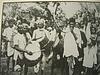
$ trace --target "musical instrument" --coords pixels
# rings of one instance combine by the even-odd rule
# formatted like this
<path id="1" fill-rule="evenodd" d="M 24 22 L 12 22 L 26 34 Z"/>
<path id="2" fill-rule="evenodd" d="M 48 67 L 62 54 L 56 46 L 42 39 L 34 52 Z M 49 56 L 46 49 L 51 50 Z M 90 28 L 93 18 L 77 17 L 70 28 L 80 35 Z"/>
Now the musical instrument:
<path id="1" fill-rule="evenodd" d="M 30 51 L 31 53 L 32 51 L 32 55 L 30 55 L 26 53 L 24 53 L 25 61 L 25 63 L 29 66 L 35 66 L 42 58 L 42 56 L 39 43 L 35 41 L 31 41 L 33 42 L 31 43 L 26 46 L 26 50 Z"/>

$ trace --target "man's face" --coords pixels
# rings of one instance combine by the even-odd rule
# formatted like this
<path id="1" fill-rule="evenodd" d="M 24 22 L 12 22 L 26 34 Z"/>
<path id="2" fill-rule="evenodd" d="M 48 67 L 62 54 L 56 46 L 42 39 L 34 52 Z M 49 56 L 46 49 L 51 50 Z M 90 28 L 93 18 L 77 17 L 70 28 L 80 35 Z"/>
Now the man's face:
<path id="1" fill-rule="evenodd" d="M 96 21 L 96 25 L 99 25 L 99 23 L 100 22 Z"/>
<path id="2" fill-rule="evenodd" d="M 24 32 L 23 27 L 24 26 L 20 25 L 18 27 L 18 32 L 21 34 L 25 33 Z"/>
<path id="3" fill-rule="evenodd" d="M 28 30 L 28 25 L 25 23 L 23 23 L 22 26 L 24 32 L 27 32 Z"/>
<path id="4" fill-rule="evenodd" d="M 91 28 L 91 33 L 96 33 L 96 31 L 94 27 Z"/>
<path id="5" fill-rule="evenodd" d="M 79 28 L 79 23 L 76 23 L 75 27 L 78 28 Z"/>
<path id="6" fill-rule="evenodd" d="M 13 27 L 13 23 L 11 23 L 13 22 L 9 23 L 9 27 L 12 28 Z"/>
<path id="7" fill-rule="evenodd" d="M 84 24 L 85 26 L 84 22 L 81 22 L 80 24 L 81 26 L 79 27 L 84 28 Z"/>
<path id="8" fill-rule="evenodd" d="M 43 24 L 38 24 L 38 28 L 40 28 L 40 29 L 44 27 Z"/>
<path id="9" fill-rule="evenodd" d="M 5 26 L 8 27 L 9 25 L 7 21 L 6 20 Z"/>
<path id="10" fill-rule="evenodd" d="M 18 31 L 20 34 L 23 34 L 24 32 L 22 28 L 19 28 Z"/>
<path id="11" fill-rule="evenodd" d="M 70 26 L 71 32 L 74 28 L 74 22 L 72 22 L 71 21 Z"/>
<path id="12" fill-rule="evenodd" d="M 20 25 L 21 24 L 21 20 L 18 20 L 17 23 L 17 25 Z"/>

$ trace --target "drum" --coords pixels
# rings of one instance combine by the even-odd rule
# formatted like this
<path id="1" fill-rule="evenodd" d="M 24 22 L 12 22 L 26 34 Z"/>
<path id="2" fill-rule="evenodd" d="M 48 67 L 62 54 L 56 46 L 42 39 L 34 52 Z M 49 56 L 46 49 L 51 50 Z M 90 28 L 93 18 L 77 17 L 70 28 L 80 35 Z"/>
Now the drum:
<path id="1" fill-rule="evenodd" d="M 35 41 L 33 41 L 32 44 L 28 44 L 26 47 L 26 51 L 27 50 L 32 52 L 32 55 L 30 55 L 26 53 L 24 53 L 25 60 L 25 64 L 29 66 L 33 66 L 37 64 L 42 58 L 42 53 L 41 52 L 39 43 Z"/>

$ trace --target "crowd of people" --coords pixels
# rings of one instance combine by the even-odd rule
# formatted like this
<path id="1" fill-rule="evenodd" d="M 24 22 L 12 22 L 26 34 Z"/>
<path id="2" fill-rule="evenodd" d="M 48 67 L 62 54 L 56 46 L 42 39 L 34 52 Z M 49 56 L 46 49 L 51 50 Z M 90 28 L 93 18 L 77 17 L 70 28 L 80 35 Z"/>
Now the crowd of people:
<path id="1" fill-rule="evenodd" d="M 53 22 L 48 20 L 47 20 L 40 16 L 34 16 L 33 14 L 31 21 L 29 22 L 25 19 L 22 18 L 24 17 L 17 16 L 16 18 L 6 19 L 4 22 L 4 30 L 2 30 L 2 56 L 7 56 L 7 68 L 9 72 L 9 65 L 11 58 L 12 60 L 12 70 L 15 71 L 19 71 L 17 70 L 24 71 L 24 75 L 27 75 L 28 69 L 29 66 L 34 65 L 34 71 L 37 73 L 41 65 L 41 75 L 44 75 L 45 67 L 46 64 L 49 64 L 50 61 L 52 61 L 51 71 L 51 75 L 54 75 L 54 69 L 60 69 L 61 73 L 60 75 L 84 75 L 82 74 L 89 75 L 94 75 L 94 69 L 98 70 L 97 69 L 97 45 L 97 39 L 99 35 L 100 29 L 99 30 L 100 26 L 99 24 L 100 22 L 100 18 L 95 16 L 95 11 L 92 12 L 92 13 L 87 10 L 83 11 L 85 12 L 80 11 L 72 17 L 63 21 L 63 18 L 61 23 L 58 23 L 61 21 L 56 21 L 52 23 L 46 23 L 49 22 Z M 26 50 L 26 47 L 30 44 L 34 46 L 32 48 L 30 45 L 29 49 L 32 49 L 34 47 L 34 49 L 38 49 L 39 47 L 40 51 L 38 52 L 37 50 L 37 55 L 40 54 L 40 56 L 39 58 L 33 61 L 34 62 L 35 61 L 36 63 L 32 63 L 32 61 L 33 60 L 28 60 L 27 62 L 24 53 L 25 55 L 25 53 L 31 56 L 32 55 L 36 54 L 34 52 L 33 54 L 30 50 Z M 48 24 L 52 24 L 53 25 L 48 25 Z M 39 59 L 38 63 L 37 61 Z M 61 25 L 56 25 L 59 24 Z M 24 66 L 24 70 L 23 68 Z"/>

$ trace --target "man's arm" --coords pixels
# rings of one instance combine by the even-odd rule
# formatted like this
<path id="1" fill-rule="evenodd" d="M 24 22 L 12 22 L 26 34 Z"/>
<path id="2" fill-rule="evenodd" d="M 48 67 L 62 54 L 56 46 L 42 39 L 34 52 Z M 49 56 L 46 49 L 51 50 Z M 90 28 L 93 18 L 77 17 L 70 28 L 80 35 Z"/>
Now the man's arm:
<path id="1" fill-rule="evenodd" d="M 18 47 L 18 45 L 15 45 L 14 48 L 15 49 L 18 51 L 22 52 L 26 52 L 26 51 Z"/>
<path id="2" fill-rule="evenodd" d="M 37 42 L 41 42 L 45 37 L 44 35 L 43 37 L 41 37 L 38 39 L 36 39 Z"/>
<path id="3" fill-rule="evenodd" d="M 36 30 L 34 31 L 33 32 L 32 40 L 34 40 L 36 37 Z"/>
<path id="4" fill-rule="evenodd" d="M 19 36 L 15 35 L 13 40 L 14 46 L 12 47 L 18 51 L 23 52 L 27 51 L 20 48 L 19 47 Z"/>
<path id="5" fill-rule="evenodd" d="M 27 50 L 24 50 L 18 47 L 18 45 L 15 45 L 13 48 L 20 52 L 24 52 L 30 55 L 34 54 L 33 53 Z"/>

